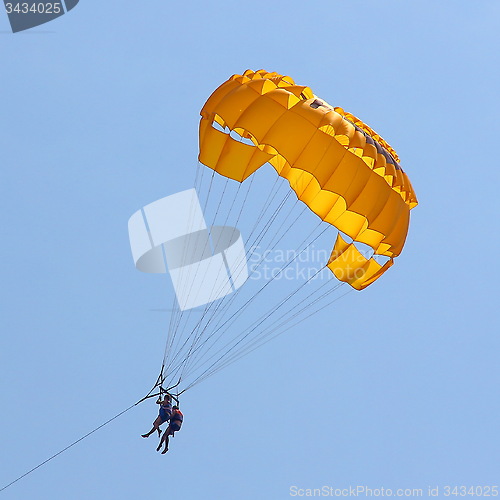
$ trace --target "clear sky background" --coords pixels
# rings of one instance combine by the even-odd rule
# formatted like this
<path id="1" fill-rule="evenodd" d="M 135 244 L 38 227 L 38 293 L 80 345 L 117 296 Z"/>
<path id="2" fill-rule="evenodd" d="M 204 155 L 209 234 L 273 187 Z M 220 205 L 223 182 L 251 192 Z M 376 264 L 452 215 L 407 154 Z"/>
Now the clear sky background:
<path id="1" fill-rule="evenodd" d="M 182 500 L 289 499 L 291 487 L 424 488 L 451 485 L 491 485 L 500 484 L 498 285 L 498 148 L 500 5 L 497 1 L 353 1 L 195 2 L 83 0 L 73 11 L 48 24 L 13 36 L 6 15 L 0 14 L 1 107 L 0 168 L 1 211 L 0 488 L 141 398 L 155 381 L 163 353 L 168 313 L 172 292 L 168 279 L 141 274 L 134 267 L 128 243 L 127 219 L 144 204 L 192 186 L 197 164 L 199 110 L 212 91 L 232 74 L 262 68 L 291 76 L 333 105 L 341 106 L 367 122 L 396 149 L 421 202 L 414 210 L 407 244 L 395 267 L 363 293 L 353 293 L 187 393 L 182 402 L 186 422 L 165 457 L 155 454 L 156 440 L 141 440 L 158 410 L 152 401 L 143 403 L 0 494 L 5 499 L 138 499 L 172 495 Z"/>

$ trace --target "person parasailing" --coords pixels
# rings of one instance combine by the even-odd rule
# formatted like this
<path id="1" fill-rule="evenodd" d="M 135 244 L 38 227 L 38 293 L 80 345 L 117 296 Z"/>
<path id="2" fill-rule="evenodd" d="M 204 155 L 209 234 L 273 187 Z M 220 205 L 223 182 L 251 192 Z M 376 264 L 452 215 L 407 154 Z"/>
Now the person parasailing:
<path id="1" fill-rule="evenodd" d="M 163 443 L 165 443 L 165 447 L 161 454 L 165 454 L 168 450 L 169 440 L 169 436 L 174 437 L 174 433 L 180 430 L 183 422 L 183 414 L 180 410 L 178 406 L 173 406 L 173 410 L 170 419 L 170 424 L 164 432 L 160 440 L 160 442 L 157 448 L 157 451 L 160 451 Z"/>
<path id="2" fill-rule="evenodd" d="M 156 403 L 160 405 L 159 412 L 158 416 L 153 423 L 152 429 L 148 433 L 140 435 L 144 438 L 147 438 L 157 430 L 159 437 L 161 434 L 160 426 L 171 418 L 172 410 L 172 396 L 167 393 L 162 400 L 161 393 Z"/>

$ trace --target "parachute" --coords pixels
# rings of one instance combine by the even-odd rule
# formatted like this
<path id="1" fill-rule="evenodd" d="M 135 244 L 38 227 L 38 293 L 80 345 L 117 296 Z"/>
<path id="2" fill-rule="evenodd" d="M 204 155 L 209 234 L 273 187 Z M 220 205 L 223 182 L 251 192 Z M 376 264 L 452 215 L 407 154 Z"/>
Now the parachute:
<path id="1" fill-rule="evenodd" d="M 253 72 L 248 70 L 242 75 L 234 75 L 213 93 L 201 111 L 199 161 L 222 175 L 241 182 L 268 161 L 279 175 L 287 180 L 299 199 L 324 221 L 332 224 L 355 241 L 349 244 L 339 235 L 335 244 L 328 266 L 338 279 L 346 282 L 356 289 L 361 290 L 379 278 L 393 263 L 393 259 L 401 253 L 408 230 L 410 209 L 417 205 L 417 200 L 409 179 L 400 166 L 397 154 L 384 140 L 362 121 L 338 107 L 334 108 L 314 95 L 309 87 L 296 85 L 290 77 L 264 71 Z M 374 250 L 374 256 L 367 259 L 357 250 L 354 242 L 366 244 Z M 238 141 L 214 125 L 228 129 L 251 141 L 252 145 Z M 375 256 L 386 256 L 389 260 L 382 266 L 377 261 Z"/>
<path id="2" fill-rule="evenodd" d="M 154 388 L 177 388 L 177 396 L 343 297 L 335 290 L 362 290 L 376 281 L 391 267 L 404 246 L 408 231 L 411 209 L 417 205 L 416 195 L 394 149 L 371 128 L 353 115 L 315 96 L 309 87 L 295 84 L 292 78 L 275 73 L 247 70 L 241 75 L 234 75 L 216 89 L 202 107 L 199 134 L 199 163 L 193 190 L 184 191 L 149 204 L 131 217 L 129 227 L 132 252 L 137 269 L 147 272 L 169 272 L 175 293 L 170 316 L 165 352 L 159 377 Z M 275 267 L 267 274 L 270 260 Z M 309 268 L 305 273 L 303 263 L 307 260 Z M 271 169 L 261 168 L 269 162 Z"/>

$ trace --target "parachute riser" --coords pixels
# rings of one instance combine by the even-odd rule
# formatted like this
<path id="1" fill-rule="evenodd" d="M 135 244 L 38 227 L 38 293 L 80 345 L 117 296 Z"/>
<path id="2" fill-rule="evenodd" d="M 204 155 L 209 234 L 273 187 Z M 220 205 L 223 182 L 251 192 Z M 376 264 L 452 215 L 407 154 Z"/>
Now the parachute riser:
<path id="1" fill-rule="evenodd" d="M 166 394 L 170 395 L 178 405 L 179 401 L 178 397 L 181 393 L 172 394 L 171 391 L 176 388 L 180 384 L 181 380 L 180 377 L 177 383 L 171 386 L 166 389 L 163 388 L 162 384 L 164 380 L 161 373 L 155 384 L 148 394 L 135 404 L 138 404 L 148 399 L 156 397 L 160 397 Z M 159 388 L 159 392 L 154 392 L 155 388 Z"/>

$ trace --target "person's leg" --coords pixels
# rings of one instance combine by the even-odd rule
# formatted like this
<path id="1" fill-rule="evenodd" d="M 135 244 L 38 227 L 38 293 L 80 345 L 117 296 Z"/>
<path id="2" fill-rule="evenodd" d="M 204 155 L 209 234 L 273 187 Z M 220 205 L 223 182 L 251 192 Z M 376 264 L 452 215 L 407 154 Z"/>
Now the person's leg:
<path id="1" fill-rule="evenodd" d="M 165 440 L 165 447 L 163 451 L 160 453 L 164 454 L 168 451 L 169 437 L 167 436 Z"/>
<path id="2" fill-rule="evenodd" d="M 169 439 L 169 435 L 173 434 L 172 433 L 170 426 L 169 426 L 167 430 L 166 430 L 162 439 L 163 439 L 165 443 L 165 447 L 163 451 L 162 450 L 162 454 L 164 454 L 168 451 Z"/>
<path id="3" fill-rule="evenodd" d="M 153 427 L 148 433 L 140 435 L 142 436 L 140 437 L 147 438 L 155 431 L 155 427 Z"/>
<path id="4" fill-rule="evenodd" d="M 160 451 L 160 450 L 165 439 L 165 436 L 168 429 L 164 431 L 163 435 L 162 435 L 158 446 L 156 450 L 156 451 Z"/>
<path id="5" fill-rule="evenodd" d="M 149 437 L 151 434 L 157 430 L 160 432 L 159 428 L 162 422 L 160 417 L 156 417 L 158 418 L 153 422 L 153 426 L 151 430 L 147 433 L 142 435 L 141 436 L 145 438 Z"/>

